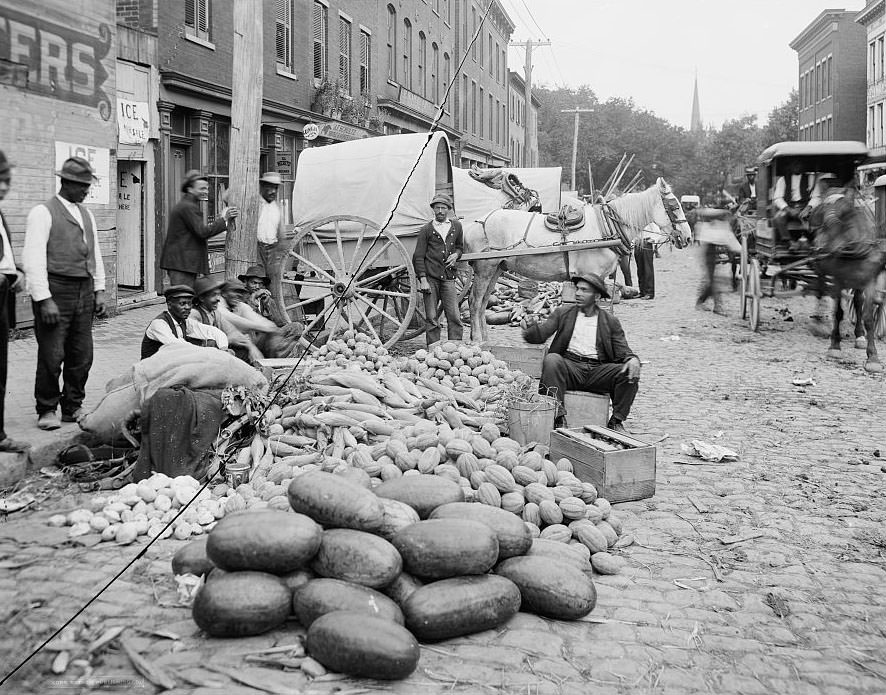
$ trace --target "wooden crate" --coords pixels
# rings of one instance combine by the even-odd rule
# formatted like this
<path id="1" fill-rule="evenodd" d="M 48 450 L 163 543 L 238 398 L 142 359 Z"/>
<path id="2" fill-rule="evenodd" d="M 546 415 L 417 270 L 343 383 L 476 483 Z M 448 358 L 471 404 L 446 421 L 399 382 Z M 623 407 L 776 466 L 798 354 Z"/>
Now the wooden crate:
<path id="1" fill-rule="evenodd" d="M 608 422 L 610 401 L 608 395 L 579 391 L 567 391 L 564 397 L 564 404 L 566 411 L 566 421 L 570 427 L 577 427 L 587 425 L 605 426 Z"/>
<path id="2" fill-rule="evenodd" d="M 485 350 L 492 352 L 495 357 L 507 363 L 509 368 L 513 370 L 519 370 L 533 378 L 540 378 L 542 369 L 542 362 L 548 350 L 547 345 L 529 345 L 521 346 L 499 345 L 484 343 L 481 347 Z"/>
<path id="3" fill-rule="evenodd" d="M 613 503 L 639 500 L 651 497 L 655 494 L 656 462 L 656 447 L 631 437 L 597 426 L 586 426 L 564 430 L 605 435 L 633 448 L 609 452 L 602 451 L 570 437 L 561 428 L 553 431 L 550 438 L 550 459 L 554 461 L 564 457 L 569 459 L 579 480 L 592 483 L 597 489 L 599 495 Z"/>

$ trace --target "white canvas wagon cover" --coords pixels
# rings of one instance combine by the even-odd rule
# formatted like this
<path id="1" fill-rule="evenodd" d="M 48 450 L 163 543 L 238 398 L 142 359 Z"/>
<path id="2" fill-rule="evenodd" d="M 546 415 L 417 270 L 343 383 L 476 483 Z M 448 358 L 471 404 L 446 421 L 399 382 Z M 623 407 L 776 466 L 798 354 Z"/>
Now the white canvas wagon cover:
<path id="1" fill-rule="evenodd" d="M 499 189 L 492 188 L 470 177 L 470 169 L 453 168 L 453 180 L 456 214 L 468 222 L 482 219 L 491 211 L 502 208 L 510 198 Z M 561 167 L 515 168 L 506 167 L 502 170 L 504 174 L 514 174 L 524 186 L 538 192 L 543 212 L 556 212 L 560 206 L 560 188 L 562 171 Z"/>
<path id="2" fill-rule="evenodd" d="M 393 216 L 387 229 L 397 236 L 412 236 L 433 216 L 429 204 L 436 192 L 451 191 L 451 161 L 450 144 L 445 133 L 438 131 L 431 135 L 425 134 L 410 134 L 381 136 L 305 149 L 299 156 L 293 195 L 293 223 L 299 228 L 330 216 L 356 216 L 366 218 L 379 225 L 384 224 L 393 208 Z M 412 171 L 411 177 L 398 201 L 398 194 Z"/>

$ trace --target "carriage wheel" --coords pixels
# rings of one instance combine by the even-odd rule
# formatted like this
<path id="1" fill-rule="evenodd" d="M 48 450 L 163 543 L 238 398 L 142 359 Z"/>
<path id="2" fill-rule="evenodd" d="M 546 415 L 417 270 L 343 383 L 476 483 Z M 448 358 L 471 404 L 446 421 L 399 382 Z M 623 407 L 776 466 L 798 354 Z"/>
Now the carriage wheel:
<path id="1" fill-rule="evenodd" d="M 460 263 L 457 269 L 456 281 L 456 285 L 458 292 L 458 299 L 459 309 L 461 312 L 463 304 L 467 301 L 470 291 L 473 278 L 473 268 L 467 263 Z M 425 332 L 426 325 L 423 295 L 419 294 L 416 304 L 415 310 L 410 325 L 404 334 L 401 340 L 410 340 L 415 338 Z"/>
<path id="2" fill-rule="evenodd" d="M 750 305 L 749 309 L 750 319 L 750 328 L 755 332 L 759 330 L 761 301 L 761 284 L 759 263 L 757 259 L 752 259 L 750 263 L 748 301 Z"/>
<path id="3" fill-rule="evenodd" d="M 743 234 L 741 238 L 740 272 L 741 276 L 741 319 L 747 319 L 748 290 L 749 286 L 749 273 L 750 271 L 747 235 Z"/>
<path id="4" fill-rule="evenodd" d="M 299 342 L 308 349 L 311 337 L 318 336 L 311 347 L 316 348 L 327 339 L 349 329 L 362 331 L 389 347 L 398 341 L 409 328 L 416 306 L 416 279 L 410 256 L 401 241 L 388 230 L 380 232 L 378 226 L 368 219 L 346 216 L 336 216 L 320 220 L 299 230 L 282 264 L 279 284 L 276 290 L 277 300 L 292 320 L 302 320 L 305 324 L 305 333 Z"/>

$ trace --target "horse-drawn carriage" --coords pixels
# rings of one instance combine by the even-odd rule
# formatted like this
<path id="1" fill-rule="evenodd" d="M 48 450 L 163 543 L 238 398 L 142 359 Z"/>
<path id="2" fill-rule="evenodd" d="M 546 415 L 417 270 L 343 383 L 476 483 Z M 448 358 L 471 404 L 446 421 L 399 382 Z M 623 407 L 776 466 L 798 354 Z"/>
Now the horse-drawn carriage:
<path id="1" fill-rule="evenodd" d="M 738 214 L 740 240 L 741 318 L 749 318 L 751 330 L 758 330 L 760 323 L 760 306 L 763 295 L 773 296 L 778 282 L 786 289 L 798 289 L 820 293 L 828 291 L 813 263 L 817 255 L 815 235 L 820 216 L 799 210 L 797 215 L 787 219 L 781 231 L 785 238 L 779 239 L 779 212 L 774 200 L 779 180 L 789 196 L 791 185 L 799 179 L 802 186 L 803 205 L 820 203 L 822 192 L 816 190 L 827 177 L 830 186 L 840 187 L 852 184 L 857 167 L 866 161 L 869 152 L 863 143 L 851 141 L 824 141 L 820 142 L 783 142 L 770 146 L 759 157 L 756 184 L 757 199 L 756 214 Z M 768 286 L 764 289 L 763 278 L 768 279 Z"/>

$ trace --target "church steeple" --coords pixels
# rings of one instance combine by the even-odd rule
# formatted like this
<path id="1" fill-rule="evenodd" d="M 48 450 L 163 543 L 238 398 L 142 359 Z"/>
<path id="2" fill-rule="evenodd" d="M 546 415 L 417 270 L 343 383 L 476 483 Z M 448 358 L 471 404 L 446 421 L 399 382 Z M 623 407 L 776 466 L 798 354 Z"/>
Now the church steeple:
<path id="1" fill-rule="evenodd" d="M 699 134 L 702 132 L 703 128 L 700 111 L 700 105 L 699 100 L 697 75 L 696 74 L 694 84 L 690 132 Z"/>

